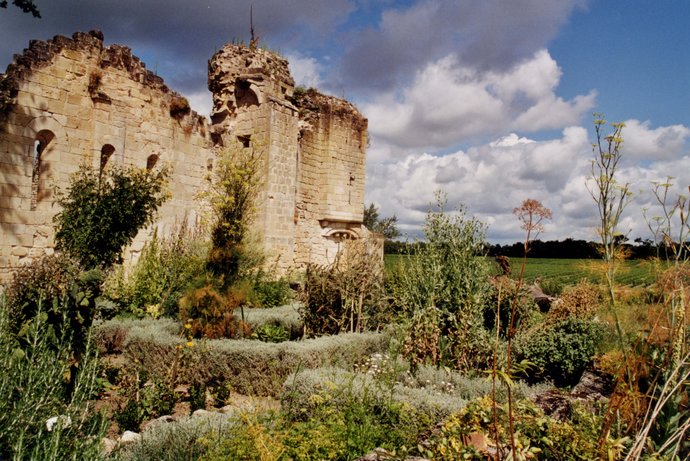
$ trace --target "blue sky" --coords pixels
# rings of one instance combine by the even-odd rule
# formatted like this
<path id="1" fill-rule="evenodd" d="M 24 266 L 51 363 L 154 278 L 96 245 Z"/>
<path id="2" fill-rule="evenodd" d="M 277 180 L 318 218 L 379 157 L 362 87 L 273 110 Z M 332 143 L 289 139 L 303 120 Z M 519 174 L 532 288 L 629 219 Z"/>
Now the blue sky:
<path id="1" fill-rule="evenodd" d="M 659 213 L 649 183 L 674 175 L 678 190 L 687 190 L 690 178 L 690 3 L 685 0 L 650 1 L 631 0 L 259 0 L 36 0 L 44 19 L 37 20 L 13 7 L 0 11 L 0 70 L 31 40 L 98 28 L 104 31 L 106 43 L 126 44 L 173 88 L 187 96 L 197 111 L 208 114 L 211 99 L 206 88 L 206 60 L 222 45 L 237 38 L 248 40 L 249 4 L 254 3 L 254 25 L 264 44 L 289 58 L 296 82 L 354 101 L 369 120 L 371 143 L 367 159 L 367 201 L 378 204 L 383 215 L 397 214 L 403 232 L 416 235 L 436 189 L 446 191 L 450 205 L 465 204 L 468 211 L 489 225 L 488 236 L 491 241 L 510 242 L 521 239 L 521 229 L 511 210 L 527 198 L 537 199 L 553 210 L 553 221 L 547 224 L 543 239 L 596 238 L 596 209 L 585 184 L 590 173 L 591 112 L 604 112 L 609 120 L 626 122 L 624 152 L 619 181 L 628 183 L 635 194 L 620 228 L 632 238 L 650 236 L 640 210 L 648 208 L 648 215 Z"/>

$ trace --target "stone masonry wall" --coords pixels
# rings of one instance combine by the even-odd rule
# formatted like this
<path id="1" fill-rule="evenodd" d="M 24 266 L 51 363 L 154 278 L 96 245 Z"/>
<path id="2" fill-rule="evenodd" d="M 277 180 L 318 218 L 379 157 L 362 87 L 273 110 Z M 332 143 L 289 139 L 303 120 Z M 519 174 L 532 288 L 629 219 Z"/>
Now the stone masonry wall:
<path id="1" fill-rule="evenodd" d="M 104 47 L 101 33 L 93 32 L 89 34 L 76 33 L 71 39 L 59 36 L 47 42 L 34 41 L 22 55 L 17 55 L 5 74 L 0 76 L 0 244 L 0 278 L 12 268 L 39 255 L 52 252 L 53 242 L 52 218 L 57 211 L 55 203 L 55 186 L 65 190 L 70 175 L 85 161 L 100 169 L 102 158 L 106 167 L 113 164 L 158 167 L 167 164 L 173 168 L 169 186 L 173 197 L 160 209 L 158 227 L 165 233 L 186 217 L 194 221 L 195 194 L 205 182 L 208 160 L 212 154 L 205 120 L 184 108 L 184 100 L 165 86 L 160 78 L 154 75 L 125 47 L 117 46 Z M 137 253 L 142 247 L 147 235 L 143 232 L 129 251 Z M 39 166 L 36 161 L 36 150 L 41 150 Z"/>
<path id="2" fill-rule="evenodd" d="M 52 219 L 56 212 L 54 187 L 65 189 L 71 174 L 85 161 L 97 169 L 115 164 L 157 168 L 167 165 L 173 169 L 169 187 L 171 197 L 160 210 L 156 228 L 166 236 L 184 219 L 194 224 L 199 218 L 197 194 L 206 187 L 215 163 L 223 150 L 251 149 L 261 156 L 262 189 L 256 198 L 257 215 L 253 226 L 266 251 L 269 265 L 285 272 L 311 263 L 324 264 L 332 262 L 343 240 L 371 237 L 362 225 L 367 121 L 349 102 L 313 91 L 296 90 L 285 59 L 265 50 L 237 45 L 226 45 L 209 60 L 209 88 L 214 96 L 211 123 L 190 110 L 186 100 L 171 90 L 123 45 L 104 46 L 102 33 L 95 31 L 44 41 L 32 41 L 0 77 L 0 280 L 5 279 L 13 267 L 54 250 Z M 141 232 L 125 256 L 137 257 L 150 233 L 151 229 Z"/>

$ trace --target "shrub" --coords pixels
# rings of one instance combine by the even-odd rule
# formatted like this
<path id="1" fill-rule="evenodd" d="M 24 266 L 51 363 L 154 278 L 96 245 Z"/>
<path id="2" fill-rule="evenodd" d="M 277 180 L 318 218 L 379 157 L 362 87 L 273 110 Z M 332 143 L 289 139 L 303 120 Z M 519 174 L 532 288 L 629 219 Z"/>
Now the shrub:
<path id="1" fill-rule="evenodd" d="M 282 401 L 287 418 L 292 421 L 329 424 L 325 430 L 333 434 L 332 438 L 341 441 L 342 449 L 340 459 L 343 454 L 354 457 L 380 447 L 395 450 L 405 446 L 415 446 L 421 433 L 430 429 L 438 418 L 439 408 L 441 414 L 449 407 L 454 411 L 464 404 L 460 399 L 445 399 L 446 409 L 438 405 L 442 399 L 427 393 L 426 399 L 413 400 L 421 394 L 401 396 L 400 389 L 393 389 L 366 374 L 354 374 L 335 369 L 321 369 L 297 373 L 286 380 Z"/>
<path id="2" fill-rule="evenodd" d="M 445 213 L 445 198 L 439 193 L 437 209 L 428 212 L 424 227 L 426 244 L 417 246 L 416 252 L 404 261 L 394 273 L 391 283 L 393 302 L 405 319 L 408 335 L 406 352 L 413 366 L 425 363 L 450 365 L 463 369 L 486 367 L 492 354 L 491 344 L 483 327 L 483 312 L 490 286 L 488 282 L 489 266 L 486 258 L 476 258 L 485 251 L 484 233 L 485 227 L 477 221 L 466 217 L 464 209 L 460 208 L 456 214 Z"/>
<path id="3" fill-rule="evenodd" d="M 279 278 L 275 280 L 271 280 L 260 270 L 254 280 L 250 296 L 250 300 L 251 304 L 259 307 L 270 308 L 284 305 L 289 302 L 292 296 L 292 292 L 289 281 L 285 278 Z"/>
<path id="4" fill-rule="evenodd" d="M 568 422 L 560 422 L 546 416 L 532 402 L 520 400 L 515 403 L 514 423 L 518 459 L 540 459 L 558 461 L 611 459 L 615 460 L 620 459 L 620 453 L 613 450 L 605 451 L 614 443 L 608 436 L 605 440 L 605 447 L 600 451 L 597 438 L 599 434 L 594 431 L 580 431 L 580 427 Z M 444 421 L 426 444 L 423 453 L 427 457 L 452 461 L 479 460 L 486 460 L 486 453 L 475 447 L 483 441 L 489 447 L 496 444 L 491 438 L 497 432 L 491 427 L 494 421 L 493 406 L 489 397 L 474 400 L 461 410 Z M 498 407 L 496 415 L 498 422 L 498 431 L 503 445 L 499 450 L 501 459 L 513 459 L 506 444 L 509 437 L 508 413 L 504 407 Z M 591 413 L 588 418 L 592 419 Z"/>
<path id="5" fill-rule="evenodd" d="M 206 451 L 207 442 L 211 440 L 216 441 L 218 433 L 224 431 L 231 423 L 219 414 L 219 416 L 187 418 L 173 424 L 158 425 L 144 432 L 140 441 L 122 446 L 110 457 L 118 461 L 183 460 L 198 460 Z"/>
<path id="6" fill-rule="evenodd" d="M 465 400 L 449 393 L 445 390 L 426 388 L 411 388 L 398 383 L 377 379 L 373 375 L 365 373 L 353 373 L 337 368 L 324 367 L 312 370 L 300 370 L 286 379 L 281 397 L 282 407 L 290 419 L 304 421 L 316 417 L 327 408 L 337 411 L 354 403 L 365 405 L 370 413 L 380 412 L 390 410 L 404 410 L 412 421 L 416 421 L 417 428 L 410 427 L 400 430 L 409 430 L 422 431 L 466 405 Z"/>
<path id="7" fill-rule="evenodd" d="M 101 459 L 100 439 L 105 433 L 105 421 L 89 403 L 98 394 L 98 358 L 87 340 L 79 369 L 69 393 L 65 377 L 70 369 L 71 348 L 66 337 L 62 337 L 65 341 L 57 344 L 49 342 L 47 333 L 50 326 L 45 321 L 45 317 L 40 310 L 26 332 L 26 343 L 21 350 L 13 334 L 8 331 L 8 313 L 0 298 L 0 402 L 0 459 L 81 460 Z M 55 425 L 49 431 L 46 425 L 47 419 L 57 417 Z M 61 331 L 67 331 L 68 327 L 62 326 Z"/>
<path id="8" fill-rule="evenodd" d="M 385 323 L 386 317 L 385 295 L 383 287 L 383 262 L 377 253 L 370 251 L 365 240 L 345 242 L 332 264 L 327 266 L 309 265 L 306 272 L 306 281 L 302 295 L 303 307 L 301 311 L 306 335 L 317 336 L 328 334 L 337 334 L 344 331 L 355 332 L 378 329 Z"/>
<path id="9" fill-rule="evenodd" d="M 288 305 L 266 309 L 260 308 L 256 308 L 244 309 L 244 319 L 251 327 L 253 331 L 264 328 L 267 325 L 280 325 L 288 334 L 290 339 L 292 340 L 301 338 L 303 331 L 303 324 L 300 315 L 299 308 L 296 304 Z M 238 317 L 240 309 L 235 309 L 235 315 Z"/>
<path id="10" fill-rule="evenodd" d="M 34 323 L 41 323 L 47 342 L 57 349 L 64 339 L 70 340 L 74 352 L 78 355 L 84 350 L 88 332 L 94 316 L 95 306 L 95 297 L 102 279 L 102 272 L 95 270 L 82 272 L 75 261 L 61 254 L 57 254 L 43 257 L 18 268 L 6 289 L 8 317 L 8 330 L 23 346 L 30 345 L 28 335 Z"/>
<path id="11" fill-rule="evenodd" d="M 61 209 L 54 219 L 56 226 L 55 240 L 57 249 L 65 251 L 77 259 L 84 268 L 89 269 L 99 267 L 108 268 L 117 262 L 121 262 L 121 250 L 133 241 L 140 229 L 153 222 L 155 212 L 164 201 L 166 197 L 163 191 L 167 176 L 167 170 L 160 171 L 112 167 L 100 173 L 83 164 L 78 171 L 71 176 L 67 193 L 59 196 L 57 202 Z"/>
<path id="12" fill-rule="evenodd" d="M 148 373 L 135 363 L 133 368 L 123 370 L 120 374 L 118 396 L 123 399 L 119 404 L 119 408 L 114 417 L 121 430 L 139 431 L 142 422 L 149 419 L 172 413 L 177 397 L 173 390 L 174 383 L 170 383 L 170 377 L 160 377 L 156 376 L 148 381 Z"/>
<path id="13" fill-rule="evenodd" d="M 259 339 L 260 341 L 277 343 L 290 340 L 289 333 L 282 325 L 275 323 L 267 323 L 269 324 L 264 324 L 254 330 L 251 338 Z"/>
<path id="14" fill-rule="evenodd" d="M 177 318 L 179 309 L 179 302 L 185 292 L 204 279 L 204 266 L 208 249 L 199 230 L 189 228 L 184 220 L 175 233 L 166 238 L 159 238 L 156 231 L 145 246 L 130 275 L 126 277 L 122 268 L 111 272 L 104 286 L 104 296 L 116 302 L 130 313 L 138 317 L 163 315 Z"/>
<path id="15" fill-rule="evenodd" d="M 553 324 L 533 329 L 517 338 L 516 351 L 518 356 L 531 362 L 537 366 L 538 370 L 530 375 L 530 379 L 550 379 L 558 386 L 566 386 L 576 384 L 586 368 L 592 361 L 605 330 L 605 326 L 597 322 L 572 317 Z"/>
<path id="16" fill-rule="evenodd" d="M 170 103 L 170 107 L 169 112 L 171 117 L 177 120 L 181 120 L 184 116 L 189 114 L 191 112 L 191 108 L 187 99 L 183 97 L 175 95 L 172 99 Z"/>
<path id="17" fill-rule="evenodd" d="M 601 305 L 601 289 L 587 280 L 583 280 L 577 284 L 578 285 L 566 287 L 558 301 L 553 303 L 552 307 L 547 316 L 547 321 L 554 322 L 560 321 L 570 317 L 575 317 L 583 319 L 592 319 Z"/>
<path id="18" fill-rule="evenodd" d="M 277 395 L 288 375 L 299 368 L 314 368 L 327 365 L 336 365 L 351 369 L 355 363 L 362 363 L 368 356 L 386 349 L 389 339 L 386 335 L 370 333 L 362 334 L 345 334 L 296 342 L 266 343 L 250 340 L 223 340 L 201 341 L 190 347 L 183 347 L 183 355 L 179 348 L 187 344 L 187 339 L 176 333 L 178 329 L 173 321 L 165 320 L 124 321 L 112 320 L 96 326 L 97 335 L 107 338 L 110 332 L 124 327 L 129 331 L 123 342 L 123 351 L 128 361 L 140 364 L 148 373 L 150 379 L 170 377 L 172 366 L 177 363 L 177 383 L 191 383 L 197 381 L 207 383 L 223 383 L 236 392 L 251 395 Z"/>
<path id="19" fill-rule="evenodd" d="M 247 237 L 249 227 L 255 208 L 254 200 L 261 184 L 261 177 L 259 169 L 263 156 L 253 148 L 245 149 L 239 148 L 223 152 L 214 170 L 210 189 L 201 196 L 208 203 L 212 214 L 211 247 L 206 264 L 207 268 L 218 280 L 221 288 L 226 289 L 253 269 L 261 262 L 262 258 L 253 251 Z"/>
<path id="20" fill-rule="evenodd" d="M 516 332 L 526 329 L 533 325 L 536 319 L 538 310 L 532 297 L 528 289 L 524 286 L 520 289 L 516 299 L 517 281 L 509 278 L 500 276 L 493 279 L 491 285 L 483 316 L 484 320 L 484 327 L 488 330 L 493 330 L 496 326 L 496 315 L 497 307 L 499 307 L 500 334 L 501 338 L 506 338 L 508 332 L 513 303 L 515 303 L 515 312 L 514 327 Z"/>
<path id="21" fill-rule="evenodd" d="M 228 297 L 224 297 L 211 287 L 207 286 L 196 290 L 184 297 L 180 303 L 180 318 L 182 322 L 191 326 L 190 330 L 193 337 L 198 338 L 204 337 L 211 339 L 241 337 L 246 337 L 250 335 L 250 328 L 246 323 L 237 320 L 234 315 L 233 310 L 243 302 L 242 293 L 234 292 Z"/>

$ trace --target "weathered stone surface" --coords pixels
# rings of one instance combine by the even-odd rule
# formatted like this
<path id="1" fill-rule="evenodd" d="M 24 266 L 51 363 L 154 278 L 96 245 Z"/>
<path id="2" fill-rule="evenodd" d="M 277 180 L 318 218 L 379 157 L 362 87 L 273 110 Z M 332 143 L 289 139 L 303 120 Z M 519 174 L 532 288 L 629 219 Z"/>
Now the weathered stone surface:
<path id="1" fill-rule="evenodd" d="M 0 255 L 13 256 L 2 260 L 15 264 L 53 250 L 52 218 L 57 211 L 53 184 L 65 189 L 70 176 L 84 161 L 96 168 L 104 165 L 172 166 L 171 199 L 162 206 L 156 225 L 159 235 L 169 235 L 184 218 L 193 225 L 201 218 L 197 194 L 209 185 L 208 178 L 223 148 L 259 148 L 263 157 L 263 187 L 257 199 L 256 233 L 262 237 L 269 263 L 282 271 L 300 267 L 310 262 L 324 264 L 333 260 L 342 239 L 368 238 L 370 234 L 362 225 L 367 134 L 367 120 L 349 102 L 310 90 L 296 90 L 286 60 L 273 53 L 253 47 L 226 45 L 209 60 L 209 88 L 214 95 L 211 122 L 189 110 L 184 98 L 169 89 L 160 77 L 150 72 L 128 47 L 119 45 L 105 46 L 99 30 L 30 43 L 0 77 Z M 142 231 L 125 255 L 125 260 L 136 258 L 153 229 Z M 19 247 L 14 226 L 26 226 Z M 0 266 L 0 279 L 6 278 L 12 267 Z"/>
<path id="2" fill-rule="evenodd" d="M 164 415 L 157 418 L 147 422 L 142 425 L 142 430 L 143 432 L 151 430 L 163 425 L 170 423 L 175 422 L 175 418 L 170 415 Z"/>
<path id="3" fill-rule="evenodd" d="M 134 432 L 130 431 L 126 431 L 120 436 L 119 440 L 119 444 L 126 444 L 138 442 L 141 438 L 141 434 Z"/>

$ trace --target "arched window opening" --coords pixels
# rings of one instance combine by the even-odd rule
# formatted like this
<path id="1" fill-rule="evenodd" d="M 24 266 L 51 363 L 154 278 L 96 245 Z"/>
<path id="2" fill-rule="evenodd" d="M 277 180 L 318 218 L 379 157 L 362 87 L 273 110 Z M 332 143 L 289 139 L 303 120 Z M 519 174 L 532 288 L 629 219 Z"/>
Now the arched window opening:
<path id="1" fill-rule="evenodd" d="M 113 146 L 109 144 L 105 144 L 101 149 L 99 174 L 102 174 L 109 160 L 113 154 L 115 150 Z"/>
<path id="2" fill-rule="evenodd" d="M 251 135 L 239 135 L 241 136 L 237 136 L 238 142 L 244 147 L 242 148 L 247 148 L 251 147 Z"/>
<path id="3" fill-rule="evenodd" d="M 156 165 L 159 159 L 159 155 L 151 154 L 147 159 L 146 169 L 148 170 L 152 170 Z"/>
<path id="4" fill-rule="evenodd" d="M 235 86 L 235 99 L 237 107 L 246 107 L 250 106 L 259 105 L 259 101 L 257 96 L 255 92 L 251 89 L 251 85 L 248 81 L 244 80 L 237 80 Z"/>
<path id="5" fill-rule="evenodd" d="M 46 168 L 45 156 L 48 152 L 49 147 L 55 138 L 54 133 L 48 130 L 41 130 L 36 136 L 34 143 L 34 147 L 32 155 L 32 176 L 31 199 L 31 209 L 34 210 L 39 202 L 48 196 L 45 185 L 43 183 L 45 180 L 42 175 Z"/>

